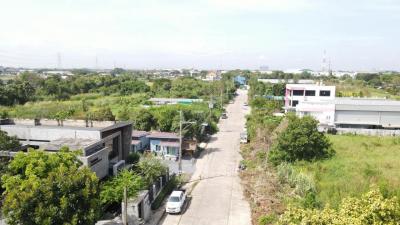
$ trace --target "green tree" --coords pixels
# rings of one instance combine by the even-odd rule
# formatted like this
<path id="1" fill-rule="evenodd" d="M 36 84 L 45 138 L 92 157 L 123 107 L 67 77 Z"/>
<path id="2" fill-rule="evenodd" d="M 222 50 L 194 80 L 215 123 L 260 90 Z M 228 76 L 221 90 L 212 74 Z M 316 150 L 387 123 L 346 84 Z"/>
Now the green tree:
<path id="1" fill-rule="evenodd" d="M 15 225 L 24 224 L 29 225 L 57 225 L 61 224 L 66 225 L 89 225 L 95 223 L 99 215 L 99 201 L 98 180 L 95 174 L 86 167 L 82 167 L 75 152 L 69 152 L 68 149 L 64 149 L 55 154 L 31 150 L 27 153 L 18 153 L 9 165 L 6 174 L 2 176 L 3 188 L 5 187 L 3 211 L 9 225 Z"/>
<path id="2" fill-rule="evenodd" d="M 133 121 L 133 128 L 137 130 L 150 131 L 156 122 L 155 119 L 150 111 L 146 109 L 140 109 L 135 111 L 134 111 L 131 116 L 131 120 Z"/>
<path id="3" fill-rule="evenodd" d="M 159 177 L 166 174 L 167 172 L 167 168 L 160 160 L 155 157 L 151 155 L 145 155 L 147 156 L 142 156 L 136 168 L 138 173 L 139 174 L 143 177 L 143 181 L 147 186 L 151 184 Z"/>
<path id="4" fill-rule="evenodd" d="M 0 151 L 4 151 L 11 150 L 15 148 L 20 146 L 20 144 L 18 140 L 15 136 L 11 136 L 11 137 L 7 135 L 7 132 L 3 131 L 0 130 Z"/>
<path id="5" fill-rule="evenodd" d="M 327 137 L 323 133 L 318 131 L 317 127 L 318 123 L 314 118 L 307 116 L 300 118 L 293 115 L 288 115 L 288 127 L 280 134 L 276 143 L 273 147 L 269 154 L 269 160 L 276 165 L 283 161 L 292 162 L 299 160 L 308 160 L 308 161 L 330 157 L 334 154 L 331 144 Z"/>
<path id="6" fill-rule="evenodd" d="M 145 186 L 142 177 L 134 173 L 133 171 L 123 170 L 116 176 L 105 182 L 104 183 L 101 188 L 100 198 L 102 203 L 104 207 L 107 207 L 114 204 L 120 204 L 123 198 L 124 187 L 128 188 L 127 189 L 127 193 L 128 197 L 135 197 L 141 189 L 142 190 Z"/>
<path id="7" fill-rule="evenodd" d="M 92 112 L 88 112 L 88 115 L 89 119 L 101 121 L 113 121 L 115 120 L 115 116 L 113 114 L 110 108 L 108 107 L 103 107 L 101 108 L 96 110 Z"/>

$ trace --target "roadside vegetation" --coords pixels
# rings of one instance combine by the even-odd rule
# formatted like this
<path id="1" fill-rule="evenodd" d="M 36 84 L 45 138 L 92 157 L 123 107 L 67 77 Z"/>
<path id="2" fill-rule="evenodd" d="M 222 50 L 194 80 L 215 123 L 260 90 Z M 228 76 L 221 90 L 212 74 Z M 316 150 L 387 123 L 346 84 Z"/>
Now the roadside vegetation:
<path id="1" fill-rule="evenodd" d="M 400 170 L 398 161 L 400 160 L 400 139 L 396 137 L 377 137 L 353 135 L 328 135 L 320 133 L 316 128 L 317 122 L 310 117 L 298 118 L 292 115 L 284 118 L 273 116 L 273 112 L 280 112 L 282 104 L 274 100 L 268 100 L 268 95 L 276 95 L 270 91 L 278 88 L 271 84 L 257 83 L 254 78 L 250 87 L 249 95 L 252 111 L 247 121 L 250 143 L 242 145 L 243 164 L 246 165 L 246 170 L 242 171 L 241 176 L 245 189 L 245 194 L 251 204 L 253 224 L 396 224 L 400 219 Z M 370 83 L 363 83 L 364 88 L 373 88 Z M 376 89 L 379 94 L 383 89 Z"/>

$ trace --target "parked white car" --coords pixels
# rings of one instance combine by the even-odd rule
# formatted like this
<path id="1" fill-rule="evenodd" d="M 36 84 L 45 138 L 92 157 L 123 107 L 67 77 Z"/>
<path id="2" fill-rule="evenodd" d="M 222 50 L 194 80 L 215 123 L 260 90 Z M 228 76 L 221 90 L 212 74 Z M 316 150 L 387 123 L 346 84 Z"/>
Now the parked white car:
<path id="1" fill-rule="evenodd" d="M 184 191 L 173 191 L 170 196 L 167 202 L 166 207 L 166 212 L 170 214 L 173 213 L 181 213 L 183 210 L 186 199 L 186 195 Z"/>
<path id="2" fill-rule="evenodd" d="M 240 143 L 248 143 L 248 136 L 247 131 L 245 132 L 240 133 Z"/>

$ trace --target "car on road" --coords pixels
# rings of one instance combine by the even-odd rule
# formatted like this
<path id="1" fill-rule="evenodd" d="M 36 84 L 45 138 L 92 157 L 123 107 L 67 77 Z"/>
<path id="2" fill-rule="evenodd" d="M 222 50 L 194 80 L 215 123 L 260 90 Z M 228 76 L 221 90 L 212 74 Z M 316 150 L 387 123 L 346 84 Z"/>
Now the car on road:
<path id="1" fill-rule="evenodd" d="M 170 214 L 175 213 L 181 213 L 183 210 L 186 199 L 186 196 L 185 191 L 180 190 L 178 191 L 173 191 L 168 199 L 166 206 L 166 212 Z"/>
<path id="2" fill-rule="evenodd" d="M 240 143 L 248 143 L 248 136 L 247 131 L 245 132 L 240 133 Z"/>
<path id="3" fill-rule="evenodd" d="M 221 119 L 227 119 L 227 114 L 226 113 L 222 113 L 221 115 Z"/>

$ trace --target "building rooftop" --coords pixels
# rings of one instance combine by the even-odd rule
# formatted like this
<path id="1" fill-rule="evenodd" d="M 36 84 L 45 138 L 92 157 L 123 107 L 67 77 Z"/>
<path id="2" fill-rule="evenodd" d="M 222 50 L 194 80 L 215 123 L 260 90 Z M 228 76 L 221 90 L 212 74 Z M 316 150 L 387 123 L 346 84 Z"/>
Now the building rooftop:
<path id="1" fill-rule="evenodd" d="M 169 139 L 179 139 L 179 137 L 176 133 L 168 132 L 152 132 L 151 134 L 146 137 L 151 138 Z"/>
<path id="2" fill-rule="evenodd" d="M 142 137 L 147 135 L 151 133 L 146 131 L 133 130 L 132 133 L 132 137 Z"/>
<path id="3" fill-rule="evenodd" d="M 60 126 L 42 125 L 32 125 L 14 124 L 7 124 L 5 125 L 0 125 L 0 127 L 9 127 L 22 128 L 26 128 L 45 129 L 51 129 L 76 130 L 82 130 L 95 131 L 99 131 L 105 128 L 101 127 L 89 127 L 71 126 Z"/>
<path id="4" fill-rule="evenodd" d="M 51 151 L 57 151 L 62 147 L 64 146 L 69 147 L 70 150 L 83 150 L 84 148 L 89 146 L 97 142 L 99 140 L 86 139 L 82 139 L 76 138 L 78 139 L 68 138 L 63 138 L 55 140 L 54 140 L 43 146 L 44 149 Z"/>

